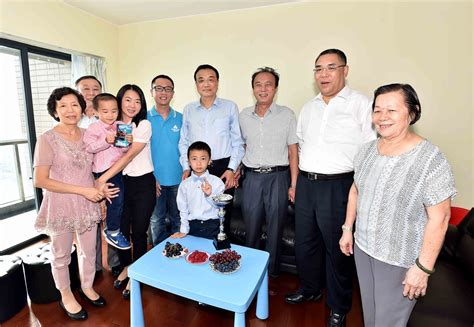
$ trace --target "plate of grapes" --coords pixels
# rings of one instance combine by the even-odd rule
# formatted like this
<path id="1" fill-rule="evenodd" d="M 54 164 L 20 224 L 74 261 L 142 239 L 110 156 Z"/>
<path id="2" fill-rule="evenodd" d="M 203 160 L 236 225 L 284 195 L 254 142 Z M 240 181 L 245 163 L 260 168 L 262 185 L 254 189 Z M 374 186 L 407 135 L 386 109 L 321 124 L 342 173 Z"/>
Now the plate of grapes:
<path id="1" fill-rule="evenodd" d="M 240 269 L 240 263 L 241 255 L 235 251 L 230 249 L 227 249 L 221 252 L 217 252 L 210 256 L 209 260 L 209 264 L 212 270 L 219 273 L 226 274 L 230 274 L 235 272 Z"/>
<path id="2" fill-rule="evenodd" d="M 164 256 L 171 259 L 177 259 L 187 255 L 188 253 L 188 249 L 184 247 L 179 243 L 176 243 L 166 242 L 164 250 L 162 252 L 163 256 Z"/>

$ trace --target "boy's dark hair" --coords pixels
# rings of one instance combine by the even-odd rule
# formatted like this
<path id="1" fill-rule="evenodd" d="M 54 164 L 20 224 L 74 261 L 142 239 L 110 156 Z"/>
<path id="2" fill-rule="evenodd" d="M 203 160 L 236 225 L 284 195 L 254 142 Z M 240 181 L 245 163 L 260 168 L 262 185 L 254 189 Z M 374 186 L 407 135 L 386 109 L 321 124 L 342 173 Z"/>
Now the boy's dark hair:
<path id="1" fill-rule="evenodd" d="M 80 81 L 81 82 L 82 80 L 91 79 L 92 79 L 98 82 L 99 85 L 102 89 L 102 84 L 95 76 L 91 75 L 87 75 L 83 76 L 76 80 L 75 85 L 77 87 Z"/>
<path id="2" fill-rule="evenodd" d="M 141 120 L 146 120 L 147 116 L 147 109 L 146 100 L 143 92 L 139 86 L 132 84 L 126 84 L 120 88 L 117 94 L 117 98 L 119 113 L 117 120 L 122 120 L 122 100 L 126 91 L 130 90 L 134 91 L 139 95 L 141 106 L 140 111 L 131 121 L 138 126 Z"/>
<path id="3" fill-rule="evenodd" d="M 267 73 L 272 74 L 275 80 L 275 87 L 277 88 L 279 84 L 279 75 L 276 71 L 276 70 L 270 67 L 261 67 L 263 68 L 258 68 L 256 72 L 254 72 L 251 78 L 251 82 L 252 90 L 254 87 L 254 81 L 258 74 L 259 75 L 261 73 Z"/>
<path id="4" fill-rule="evenodd" d="M 321 56 L 331 54 L 336 54 L 345 66 L 347 63 L 347 58 L 344 52 L 338 49 L 326 49 L 319 54 L 315 61 L 316 62 L 318 61 Z"/>
<path id="5" fill-rule="evenodd" d="M 153 89 L 153 85 L 156 80 L 160 78 L 162 79 L 166 79 L 170 81 L 174 89 L 174 82 L 171 77 L 170 77 L 166 75 L 162 74 L 160 75 L 159 75 L 153 78 L 151 82 L 151 86 Z"/>
<path id="6" fill-rule="evenodd" d="M 196 77 L 198 72 L 201 70 L 208 69 L 209 69 L 215 72 L 217 80 L 219 80 L 219 74 L 218 70 L 214 67 L 208 64 L 203 64 L 198 66 L 194 73 L 194 78 L 195 82 L 197 81 Z"/>
<path id="7" fill-rule="evenodd" d="M 47 104 L 47 111 L 55 120 L 59 122 L 59 118 L 55 116 L 57 103 L 59 101 L 65 96 L 71 94 L 75 95 L 77 98 L 82 110 L 82 113 L 84 113 L 86 106 L 86 102 L 82 95 L 77 91 L 69 87 L 61 87 L 55 89 L 51 94 L 48 99 Z"/>
<path id="8" fill-rule="evenodd" d="M 99 107 L 99 103 L 102 101 L 114 101 L 118 104 L 117 98 L 113 95 L 108 93 L 101 93 L 94 97 L 93 102 L 93 108 L 97 111 Z"/>
<path id="9" fill-rule="evenodd" d="M 211 149 L 207 143 L 200 141 L 196 141 L 189 146 L 187 153 L 187 157 L 189 158 L 190 154 L 191 151 L 196 150 L 206 151 L 208 154 L 210 159 L 211 157 Z"/>

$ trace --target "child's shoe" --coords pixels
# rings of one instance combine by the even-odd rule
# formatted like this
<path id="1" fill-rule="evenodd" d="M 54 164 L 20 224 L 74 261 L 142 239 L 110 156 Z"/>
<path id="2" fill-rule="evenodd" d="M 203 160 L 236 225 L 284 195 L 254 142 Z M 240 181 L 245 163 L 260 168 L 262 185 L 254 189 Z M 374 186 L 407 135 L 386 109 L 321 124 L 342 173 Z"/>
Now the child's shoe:
<path id="1" fill-rule="evenodd" d="M 113 234 L 107 231 L 105 241 L 106 239 L 106 242 L 115 247 L 122 250 L 126 250 L 131 248 L 131 244 L 130 243 L 121 232 L 119 232 L 115 234 Z"/>

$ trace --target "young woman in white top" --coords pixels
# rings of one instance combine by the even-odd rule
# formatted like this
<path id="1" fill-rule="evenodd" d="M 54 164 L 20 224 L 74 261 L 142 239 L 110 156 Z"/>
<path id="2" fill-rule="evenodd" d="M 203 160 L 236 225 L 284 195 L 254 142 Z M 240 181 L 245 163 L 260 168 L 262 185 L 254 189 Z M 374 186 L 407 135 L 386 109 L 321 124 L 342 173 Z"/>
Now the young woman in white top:
<path id="1" fill-rule="evenodd" d="M 132 126 L 133 142 L 126 154 L 98 179 L 98 183 L 104 183 L 116 174 L 123 170 L 124 185 L 125 190 L 124 209 L 121 222 L 121 231 L 125 237 L 130 238 L 133 245 L 133 255 L 131 250 L 119 251 L 121 265 L 126 267 L 147 252 L 147 232 L 156 199 L 156 185 L 153 173 L 153 165 L 151 157 L 150 140 L 152 132 L 150 123 L 147 119 L 147 109 L 145 97 L 142 90 L 137 85 L 125 84 L 118 92 L 117 97 L 120 115 L 118 119 Z M 120 288 L 127 278 L 127 269 L 125 268 L 114 283 L 115 288 Z M 129 284 L 123 293 L 124 298 L 129 299 Z"/>

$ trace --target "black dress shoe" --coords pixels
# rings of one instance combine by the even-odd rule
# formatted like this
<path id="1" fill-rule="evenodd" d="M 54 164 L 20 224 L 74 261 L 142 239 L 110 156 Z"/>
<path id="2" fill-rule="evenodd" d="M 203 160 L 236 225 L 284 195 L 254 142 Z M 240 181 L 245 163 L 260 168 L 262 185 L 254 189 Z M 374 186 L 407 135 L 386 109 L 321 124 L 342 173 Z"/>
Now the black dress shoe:
<path id="1" fill-rule="evenodd" d="M 106 302 L 104 298 L 99 295 L 99 296 L 97 299 L 93 300 L 88 297 L 82 290 L 83 289 L 79 289 L 79 292 L 81 296 L 91 304 L 94 306 L 99 307 L 104 307 L 106 304 Z"/>
<path id="2" fill-rule="evenodd" d="M 120 289 L 125 286 L 128 282 L 129 278 L 127 276 L 126 278 L 122 280 L 116 279 L 113 284 L 115 289 Z"/>
<path id="3" fill-rule="evenodd" d="M 339 314 L 332 311 L 331 312 L 331 313 L 327 323 L 327 327 L 345 327 L 346 325 L 346 316 L 343 314 Z"/>
<path id="4" fill-rule="evenodd" d="M 88 317 L 88 315 L 84 308 L 80 308 L 82 309 L 80 311 L 76 313 L 72 313 L 67 310 L 64 305 L 61 299 L 59 302 L 60 306 L 67 315 L 67 316 L 73 320 L 86 320 Z"/>
<path id="5" fill-rule="evenodd" d="M 124 291 L 123 289 L 122 295 L 125 300 L 129 300 L 130 296 L 130 290 L 126 289 Z"/>
<path id="6" fill-rule="evenodd" d="M 306 301 L 316 301 L 320 300 L 322 296 L 321 292 L 313 294 L 307 294 L 302 291 L 303 290 L 298 290 L 297 292 L 288 294 L 286 295 L 285 300 L 286 303 L 294 304 L 298 304 L 303 302 Z"/>

